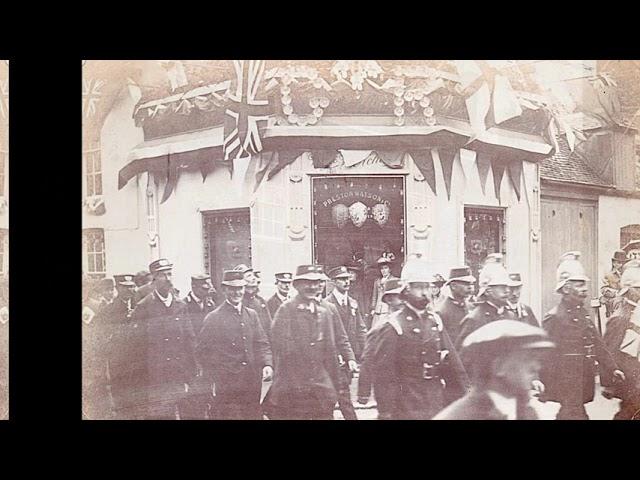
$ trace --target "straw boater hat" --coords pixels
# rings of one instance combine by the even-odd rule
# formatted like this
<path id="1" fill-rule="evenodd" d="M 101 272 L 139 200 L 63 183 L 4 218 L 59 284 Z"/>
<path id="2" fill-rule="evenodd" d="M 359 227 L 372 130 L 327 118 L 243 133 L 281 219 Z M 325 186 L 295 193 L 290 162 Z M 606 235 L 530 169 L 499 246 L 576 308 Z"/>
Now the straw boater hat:
<path id="1" fill-rule="evenodd" d="M 586 274 L 583 266 L 579 260 L 581 253 L 578 251 L 571 251 L 573 252 L 568 252 L 561 256 L 559 265 L 557 271 L 557 279 L 556 292 L 559 292 L 567 282 L 572 280 L 577 281 L 589 281 L 589 278 Z"/>
<path id="2" fill-rule="evenodd" d="M 244 280 L 244 276 L 242 272 L 234 269 L 235 270 L 225 270 L 223 273 L 223 278 L 221 284 L 226 286 L 237 287 L 246 286 L 247 282 Z"/>
<path id="3" fill-rule="evenodd" d="M 510 272 L 508 275 L 511 281 L 509 284 L 510 287 L 518 287 L 523 285 L 523 284 L 520 273 L 516 272 Z"/>
<path id="4" fill-rule="evenodd" d="M 445 284 L 446 286 L 453 281 L 468 283 L 475 283 L 476 279 L 472 274 L 470 267 L 466 266 L 461 267 L 456 267 L 451 269 L 449 273 L 449 277 Z"/>
<path id="5" fill-rule="evenodd" d="M 149 266 L 149 270 L 152 275 L 159 272 L 172 270 L 173 266 L 167 259 L 162 258 L 152 262 Z"/>

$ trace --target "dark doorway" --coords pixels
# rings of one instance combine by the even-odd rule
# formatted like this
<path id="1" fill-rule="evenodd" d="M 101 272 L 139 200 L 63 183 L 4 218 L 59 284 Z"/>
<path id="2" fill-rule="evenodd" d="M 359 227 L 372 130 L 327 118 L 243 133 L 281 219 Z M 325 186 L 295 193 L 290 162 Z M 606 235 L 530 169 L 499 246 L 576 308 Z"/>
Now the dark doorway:
<path id="1" fill-rule="evenodd" d="M 231 269 L 240 264 L 251 265 L 251 240 L 250 213 L 248 208 L 211 211 L 202 212 L 203 222 L 204 248 L 204 265 L 219 293 L 223 270 Z"/>

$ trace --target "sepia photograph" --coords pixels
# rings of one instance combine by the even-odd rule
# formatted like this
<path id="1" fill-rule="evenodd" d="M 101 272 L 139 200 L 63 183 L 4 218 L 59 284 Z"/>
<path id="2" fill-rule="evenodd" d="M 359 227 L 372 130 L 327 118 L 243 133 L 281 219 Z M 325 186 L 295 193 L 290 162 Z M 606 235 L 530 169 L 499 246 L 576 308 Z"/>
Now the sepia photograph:
<path id="1" fill-rule="evenodd" d="M 97 420 L 640 420 L 640 60 L 82 60 L 82 419 Z M 0 88 L 0 416 L 7 413 L 8 265 L 7 170 L 8 162 L 8 62 L 0 62 Z"/>

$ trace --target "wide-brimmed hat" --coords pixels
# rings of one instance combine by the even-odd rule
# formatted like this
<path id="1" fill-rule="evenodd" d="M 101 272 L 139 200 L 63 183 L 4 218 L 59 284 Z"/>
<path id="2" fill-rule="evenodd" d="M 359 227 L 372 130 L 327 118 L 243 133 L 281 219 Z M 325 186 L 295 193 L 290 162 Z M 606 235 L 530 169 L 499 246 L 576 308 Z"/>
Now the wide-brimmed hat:
<path id="1" fill-rule="evenodd" d="M 223 278 L 221 282 L 222 285 L 234 287 L 240 287 L 248 285 L 244 279 L 244 275 L 241 271 L 235 270 L 225 270 L 223 273 Z"/>
<path id="2" fill-rule="evenodd" d="M 134 276 L 131 274 L 124 274 L 120 275 L 114 275 L 114 279 L 116 283 L 117 284 L 123 286 L 137 286 L 134 282 Z"/>
<path id="3" fill-rule="evenodd" d="M 332 268 L 330 271 L 329 269 L 328 275 L 331 279 L 342 278 L 351 278 L 352 274 L 346 266 L 340 266 Z"/>
<path id="4" fill-rule="evenodd" d="M 457 267 L 450 269 L 449 276 L 448 280 L 444 283 L 447 285 L 453 281 L 468 283 L 475 283 L 476 279 L 472 274 L 470 267 L 466 266 L 461 267 Z"/>
<path id="5" fill-rule="evenodd" d="M 387 299 L 392 295 L 396 295 L 400 294 L 404 290 L 404 286 L 400 280 L 401 279 L 390 279 L 385 282 L 385 287 L 384 292 L 381 298 L 382 301 L 386 303 Z"/>
<path id="6" fill-rule="evenodd" d="M 149 270 L 152 275 L 159 272 L 172 270 L 173 266 L 168 260 L 164 258 L 159 258 L 161 259 L 156 260 L 149 265 Z"/>
<path id="7" fill-rule="evenodd" d="M 293 282 L 300 280 L 318 281 L 320 280 L 325 281 L 329 279 L 324 272 L 324 267 L 320 265 L 301 265 L 297 267 Z"/>

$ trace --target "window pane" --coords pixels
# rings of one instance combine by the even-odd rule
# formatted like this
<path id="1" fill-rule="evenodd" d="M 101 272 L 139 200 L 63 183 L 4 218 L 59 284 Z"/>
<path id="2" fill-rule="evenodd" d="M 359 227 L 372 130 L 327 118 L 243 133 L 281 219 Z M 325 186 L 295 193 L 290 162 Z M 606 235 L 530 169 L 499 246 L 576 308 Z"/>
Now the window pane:
<path id="1" fill-rule="evenodd" d="M 101 254 L 96 254 L 95 259 L 96 272 L 97 271 L 101 271 L 100 272 L 104 271 L 104 256 Z"/>
<path id="2" fill-rule="evenodd" d="M 88 258 L 88 271 L 90 272 L 94 272 L 96 271 L 95 266 L 95 260 L 93 255 L 89 253 Z"/>
<path id="3" fill-rule="evenodd" d="M 96 195 L 101 195 L 102 193 L 102 176 L 101 174 L 97 174 L 94 178 L 95 178 L 95 185 L 94 189 Z"/>
<path id="4" fill-rule="evenodd" d="M 99 151 L 93 153 L 94 159 L 94 171 L 97 172 L 101 172 L 101 160 L 100 153 Z"/>
<path id="5" fill-rule="evenodd" d="M 85 154 L 85 164 L 86 162 L 87 173 L 89 174 L 93 173 L 93 161 L 92 154 L 88 153 L 89 154 Z"/>
<path id="6" fill-rule="evenodd" d="M 92 196 L 95 195 L 93 181 L 93 176 L 91 175 L 87 175 L 87 194 L 88 196 Z"/>

